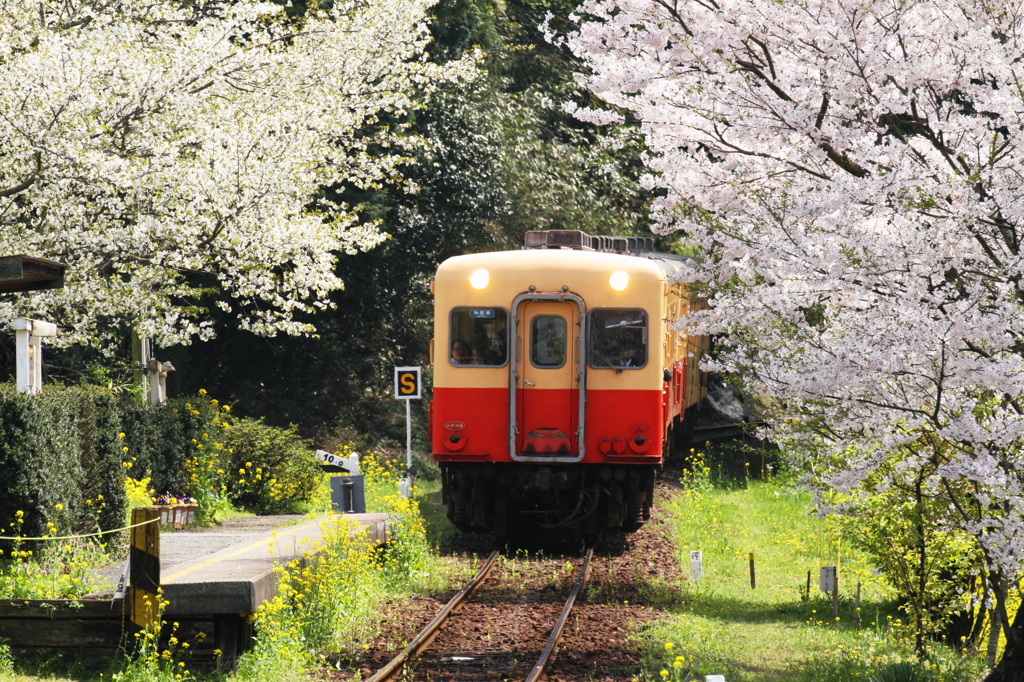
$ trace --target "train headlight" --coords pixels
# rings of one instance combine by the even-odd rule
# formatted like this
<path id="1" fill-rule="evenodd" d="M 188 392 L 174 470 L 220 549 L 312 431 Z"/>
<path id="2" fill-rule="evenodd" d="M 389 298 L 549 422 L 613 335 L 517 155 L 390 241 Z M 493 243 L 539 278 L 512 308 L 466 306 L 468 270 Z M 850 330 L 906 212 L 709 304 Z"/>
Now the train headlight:
<path id="1" fill-rule="evenodd" d="M 622 291 L 627 288 L 629 279 L 628 274 L 624 271 L 616 271 L 609 277 L 609 284 L 612 289 L 616 291 Z"/>
<path id="2" fill-rule="evenodd" d="M 480 269 L 473 272 L 470 277 L 470 284 L 475 289 L 481 290 L 487 287 L 489 283 L 489 272 L 485 269 Z"/>

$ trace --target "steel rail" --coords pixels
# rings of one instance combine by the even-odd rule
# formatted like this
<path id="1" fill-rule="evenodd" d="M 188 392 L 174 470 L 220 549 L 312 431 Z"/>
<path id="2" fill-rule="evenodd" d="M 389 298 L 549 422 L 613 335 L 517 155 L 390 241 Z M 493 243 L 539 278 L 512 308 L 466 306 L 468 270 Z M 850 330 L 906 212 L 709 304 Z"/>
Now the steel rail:
<path id="1" fill-rule="evenodd" d="M 453 611 L 457 607 L 479 587 L 490 572 L 499 553 L 496 549 L 488 557 L 473 579 L 466 585 L 449 601 L 426 627 L 410 641 L 406 648 L 370 678 L 366 682 L 382 682 L 390 679 L 397 674 L 408 660 L 430 644 L 437 632 Z"/>
<path id="2" fill-rule="evenodd" d="M 536 682 L 542 677 L 549 662 L 554 653 L 563 631 L 566 622 L 589 572 L 590 564 L 593 553 L 593 548 L 588 548 L 584 560 L 579 577 L 576 582 L 553 630 L 538 661 L 524 682 Z"/>

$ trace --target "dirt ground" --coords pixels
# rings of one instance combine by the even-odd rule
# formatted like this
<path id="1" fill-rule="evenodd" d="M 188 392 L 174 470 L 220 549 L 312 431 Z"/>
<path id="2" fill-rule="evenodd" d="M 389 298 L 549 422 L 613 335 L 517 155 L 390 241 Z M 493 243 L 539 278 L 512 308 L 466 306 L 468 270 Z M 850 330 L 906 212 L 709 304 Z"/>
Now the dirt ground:
<path id="1" fill-rule="evenodd" d="M 639 646 L 629 638 L 642 626 L 663 616 L 662 607 L 675 601 L 682 576 L 675 547 L 666 535 L 665 502 L 678 480 L 678 472 L 668 470 L 656 486 L 656 502 L 651 519 L 639 532 L 607 538 L 596 547 L 588 583 L 567 625 L 556 656 L 544 679 L 554 682 L 599 682 L 629 680 L 638 670 L 640 658 Z M 455 616 L 411 670 L 407 680 L 522 680 L 529 673 L 540 653 L 576 576 L 582 560 L 579 553 L 518 553 L 501 558 L 487 583 Z M 357 672 L 364 679 L 380 668 L 432 619 L 452 594 L 444 594 L 388 603 L 382 633 L 361 659 L 341 662 L 340 669 L 323 676 L 335 680 L 353 679 Z M 485 535 L 455 535 L 446 541 L 441 551 L 459 561 L 472 561 L 496 548 L 492 537 Z"/>

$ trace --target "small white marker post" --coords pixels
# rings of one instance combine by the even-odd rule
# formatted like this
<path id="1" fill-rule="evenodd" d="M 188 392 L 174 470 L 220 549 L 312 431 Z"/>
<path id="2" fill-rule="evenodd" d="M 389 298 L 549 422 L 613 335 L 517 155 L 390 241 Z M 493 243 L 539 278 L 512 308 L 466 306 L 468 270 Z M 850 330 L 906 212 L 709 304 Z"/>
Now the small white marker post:
<path id="1" fill-rule="evenodd" d="M 819 572 L 819 590 L 823 592 L 830 593 L 836 589 L 836 566 L 821 566 Z"/>
<path id="2" fill-rule="evenodd" d="M 691 565 L 690 574 L 690 579 L 695 581 L 702 579 L 702 551 L 698 550 L 690 550 L 690 561 Z"/>
<path id="3" fill-rule="evenodd" d="M 405 498 L 410 498 L 411 478 L 409 474 L 412 467 L 412 452 L 411 399 L 421 399 L 421 367 L 395 367 L 395 388 L 396 398 L 406 401 L 407 433 L 407 466 L 406 475 L 399 480 L 399 491 Z"/>
<path id="4" fill-rule="evenodd" d="M 14 320 L 14 327 L 16 338 L 16 373 L 17 391 L 25 393 L 36 394 L 40 392 L 42 387 L 42 338 L 52 338 L 57 336 L 57 326 L 52 323 L 19 317 Z"/>

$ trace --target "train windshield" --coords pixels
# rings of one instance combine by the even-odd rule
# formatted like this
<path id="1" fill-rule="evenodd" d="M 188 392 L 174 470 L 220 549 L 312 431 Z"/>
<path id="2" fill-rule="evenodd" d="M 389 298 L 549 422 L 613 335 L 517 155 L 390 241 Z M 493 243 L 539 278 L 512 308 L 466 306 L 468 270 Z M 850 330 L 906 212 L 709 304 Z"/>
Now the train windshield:
<path id="1" fill-rule="evenodd" d="M 531 361 L 534 366 L 540 368 L 557 368 L 563 366 L 565 362 L 567 341 L 567 326 L 564 318 L 556 315 L 536 315 L 531 322 Z"/>
<path id="2" fill-rule="evenodd" d="M 646 366 L 648 351 L 648 322 L 647 313 L 641 309 L 597 309 L 590 312 L 589 341 L 589 365 L 594 368 L 625 368 L 634 369 Z"/>
<path id="3" fill-rule="evenodd" d="M 508 314 L 506 310 L 499 308 L 477 308 L 460 307 L 452 309 L 450 321 L 450 361 L 453 366 L 476 366 L 499 367 L 505 365 L 507 360 Z"/>

